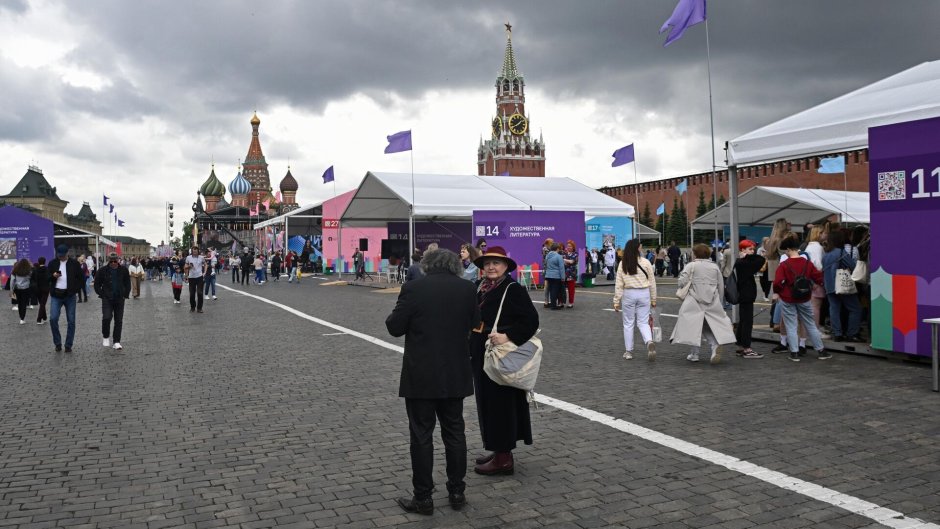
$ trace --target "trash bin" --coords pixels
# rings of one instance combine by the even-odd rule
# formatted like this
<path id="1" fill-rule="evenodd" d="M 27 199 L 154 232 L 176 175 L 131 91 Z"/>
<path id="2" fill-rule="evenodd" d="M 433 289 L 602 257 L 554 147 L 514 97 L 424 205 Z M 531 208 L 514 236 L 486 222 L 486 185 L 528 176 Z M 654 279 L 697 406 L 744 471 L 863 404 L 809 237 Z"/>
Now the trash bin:
<path id="1" fill-rule="evenodd" d="M 594 284 L 594 278 L 595 278 L 594 274 L 583 273 L 581 276 L 582 287 L 587 288 L 593 288 Z"/>

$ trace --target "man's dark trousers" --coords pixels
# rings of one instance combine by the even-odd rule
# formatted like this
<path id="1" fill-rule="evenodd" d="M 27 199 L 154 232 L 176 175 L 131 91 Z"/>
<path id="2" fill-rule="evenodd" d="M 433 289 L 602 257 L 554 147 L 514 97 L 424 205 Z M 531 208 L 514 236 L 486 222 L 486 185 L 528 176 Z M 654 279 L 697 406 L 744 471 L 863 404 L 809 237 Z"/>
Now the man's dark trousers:
<path id="1" fill-rule="evenodd" d="M 410 448 L 413 476 L 414 497 L 419 500 L 430 499 L 434 487 L 432 475 L 433 463 L 433 434 L 435 426 L 435 418 L 439 419 L 445 450 L 446 472 L 448 478 L 447 487 L 448 493 L 463 493 L 465 489 L 464 479 L 467 465 L 465 430 L 463 415 L 463 398 L 427 399 L 417 399 L 405 398 L 406 410 L 409 418 Z"/>
<path id="2" fill-rule="evenodd" d="M 190 301 L 191 309 L 195 309 L 202 310 L 203 304 L 203 289 L 204 281 L 202 277 L 188 279 L 189 287 Z M 198 305 L 197 302 L 197 297 L 198 299 Z"/>
<path id="3" fill-rule="evenodd" d="M 111 322 L 113 317 L 114 322 L 113 337 L 113 342 L 120 342 L 122 334 L 123 318 L 125 298 L 120 297 L 117 299 L 108 299 L 102 298 L 102 337 L 107 338 L 111 335 Z"/>
<path id="4" fill-rule="evenodd" d="M 745 348 L 750 348 L 752 344 L 753 316 L 754 306 L 753 302 L 749 303 L 741 302 L 739 305 L 739 321 L 736 330 L 737 345 L 741 346 Z"/>

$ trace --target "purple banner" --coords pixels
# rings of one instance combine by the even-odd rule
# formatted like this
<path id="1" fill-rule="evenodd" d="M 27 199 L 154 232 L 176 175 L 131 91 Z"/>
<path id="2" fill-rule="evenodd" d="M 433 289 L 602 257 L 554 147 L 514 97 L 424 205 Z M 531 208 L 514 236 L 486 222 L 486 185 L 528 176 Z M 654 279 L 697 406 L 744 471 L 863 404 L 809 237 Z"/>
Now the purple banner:
<path id="1" fill-rule="evenodd" d="M 533 271 L 533 279 L 538 282 L 542 282 L 542 247 L 545 240 L 549 238 L 564 246 L 569 239 L 575 242 L 578 255 L 578 275 L 584 270 L 583 258 L 585 243 L 585 219 L 583 211 L 473 211 L 473 228 L 474 240 L 481 237 L 485 239 L 488 247 L 502 246 L 521 269 Z"/>
<path id="2" fill-rule="evenodd" d="M 0 208 L 0 284 L 5 285 L 13 266 L 17 260 L 25 258 L 34 264 L 39 257 L 44 257 L 48 260 L 55 258 L 54 241 L 54 228 L 51 220 L 38 216 L 16 207 L 8 206 Z"/>
<path id="3" fill-rule="evenodd" d="M 925 356 L 930 356 L 930 328 L 922 319 L 940 317 L 940 247 L 929 236 L 940 223 L 940 118 L 869 128 L 871 235 L 870 273 L 871 281 L 872 342 L 875 348 Z"/>
<path id="4" fill-rule="evenodd" d="M 448 223 L 424 222 L 415 222 L 415 233 L 416 243 L 410 245 L 412 250 L 416 247 L 423 251 L 432 243 L 437 243 L 439 247 L 459 253 L 460 246 L 465 243 L 471 243 L 471 223 L 460 222 Z M 408 222 L 388 222 L 388 239 L 408 239 L 409 229 Z"/>

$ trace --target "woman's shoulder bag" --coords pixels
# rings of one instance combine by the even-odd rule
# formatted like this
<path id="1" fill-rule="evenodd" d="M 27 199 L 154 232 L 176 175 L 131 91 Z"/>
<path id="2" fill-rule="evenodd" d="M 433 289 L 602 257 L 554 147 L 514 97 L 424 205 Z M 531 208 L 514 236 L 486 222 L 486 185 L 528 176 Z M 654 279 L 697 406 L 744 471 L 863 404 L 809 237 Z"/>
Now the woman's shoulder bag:
<path id="1" fill-rule="evenodd" d="M 498 384 L 513 387 L 528 392 L 527 398 L 531 401 L 541 362 L 543 350 L 542 342 L 538 337 L 534 336 L 518 347 L 510 340 L 502 344 L 494 344 L 489 338 L 486 343 L 483 365 L 484 371 L 491 380 Z M 514 283 L 510 283 L 504 291 L 492 329 L 497 333 L 498 325 L 506 295 Z"/>
<path id="2" fill-rule="evenodd" d="M 694 271 L 694 264 L 690 264 L 686 266 L 689 268 L 689 281 L 682 287 L 677 290 L 676 295 L 678 299 L 683 300 L 688 296 L 692 284 Z"/>

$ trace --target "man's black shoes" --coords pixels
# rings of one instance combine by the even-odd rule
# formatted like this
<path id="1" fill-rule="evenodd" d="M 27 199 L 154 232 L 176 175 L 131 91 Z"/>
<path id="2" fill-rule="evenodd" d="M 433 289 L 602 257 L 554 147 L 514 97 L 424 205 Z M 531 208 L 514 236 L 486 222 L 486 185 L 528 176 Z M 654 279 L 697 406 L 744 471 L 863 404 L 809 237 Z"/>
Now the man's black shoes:
<path id="1" fill-rule="evenodd" d="M 464 493 L 450 493 L 448 496 L 449 503 L 453 510 L 461 510 L 466 504 L 466 499 Z"/>
<path id="2" fill-rule="evenodd" d="M 407 512 L 412 513 L 416 513 L 424 515 L 433 515 L 434 510 L 433 501 L 431 498 L 422 501 L 412 497 L 404 497 L 397 500 L 400 507 Z"/>

